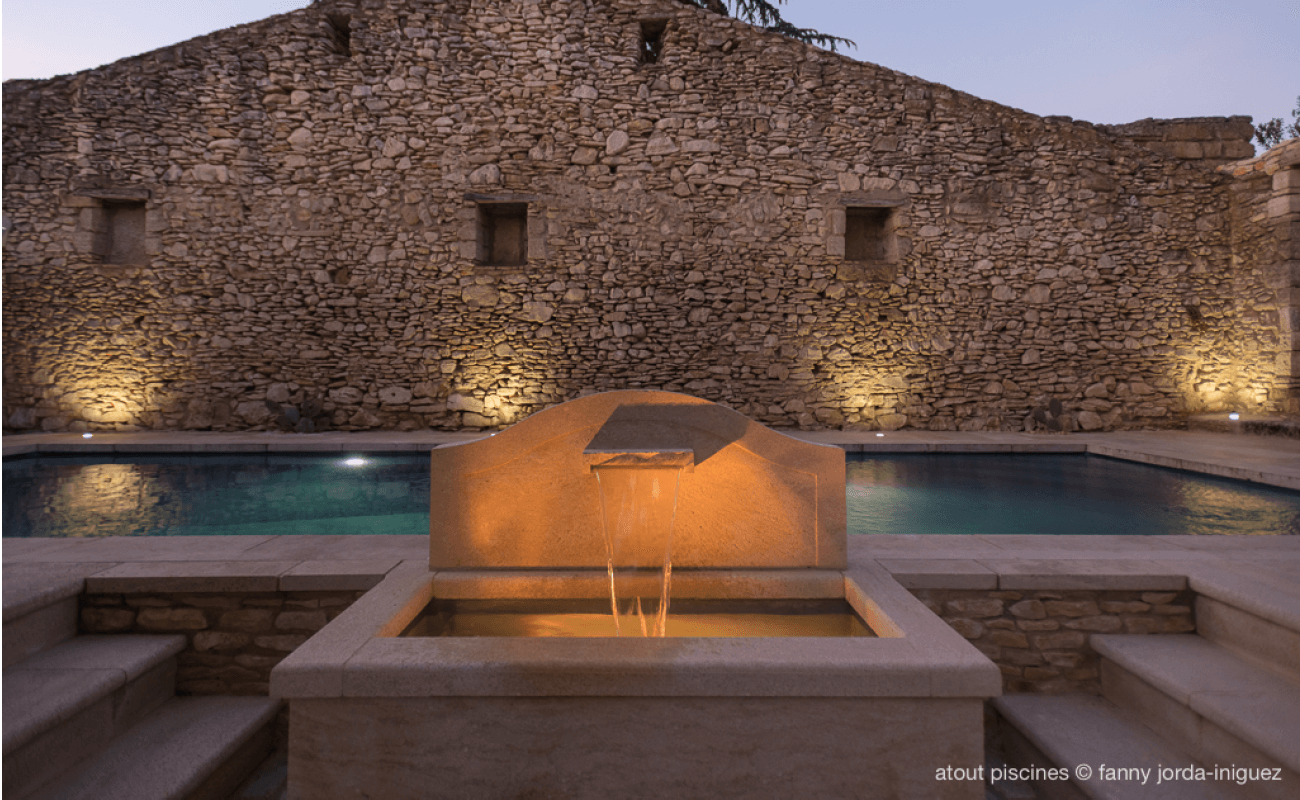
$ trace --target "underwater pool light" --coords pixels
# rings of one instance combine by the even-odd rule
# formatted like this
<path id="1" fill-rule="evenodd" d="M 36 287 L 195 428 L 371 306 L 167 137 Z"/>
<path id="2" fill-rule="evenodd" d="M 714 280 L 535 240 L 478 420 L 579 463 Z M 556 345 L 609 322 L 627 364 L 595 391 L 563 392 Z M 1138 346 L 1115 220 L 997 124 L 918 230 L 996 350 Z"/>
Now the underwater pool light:
<path id="1" fill-rule="evenodd" d="M 368 463 L 365 459 L 358 457 L 347 458 L 344 462 L 345 465 L 355 467 L 362 466 Z"/>

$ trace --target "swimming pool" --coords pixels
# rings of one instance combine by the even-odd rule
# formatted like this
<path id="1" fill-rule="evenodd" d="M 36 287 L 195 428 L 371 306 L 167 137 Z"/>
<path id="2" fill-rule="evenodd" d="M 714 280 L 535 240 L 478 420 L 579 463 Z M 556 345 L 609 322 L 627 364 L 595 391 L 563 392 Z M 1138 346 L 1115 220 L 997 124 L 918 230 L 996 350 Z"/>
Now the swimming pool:
<path id="1" fill-rule="evenodd" d="M 50 456 L 9 458 L 3 464 L 3 537 L 104 536 L 429 534 L 429 458 L 423 453 L 237 455 Z M 849 534 L 1203 534 L 1300 535 L 1300 492 L 1086 455 L 1008 454 L 848 454 L 847 493 Z"/>

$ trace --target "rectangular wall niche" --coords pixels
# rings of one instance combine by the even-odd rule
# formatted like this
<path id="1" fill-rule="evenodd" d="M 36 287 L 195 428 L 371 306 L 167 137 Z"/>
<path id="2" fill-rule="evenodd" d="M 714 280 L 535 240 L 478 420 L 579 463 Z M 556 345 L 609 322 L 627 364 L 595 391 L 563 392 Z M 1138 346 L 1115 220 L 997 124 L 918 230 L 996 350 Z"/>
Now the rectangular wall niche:
<path id="1" fill-rule="evenodd" d="M 106 240 L 103 245 L 103 257 L 106 264 L 140 266 L 147 264 L 145 241 L 146 231 L 146 210 L 145 203 L 140 201 L 112 201 L 104 200 L 103 205 L 106 233 Z"/>
<path id="2" fill-rule="evenodd" d="M 528 205 L 524 203 L 481 203 L 478 208 L 479 222 L 478 229 L 479 263 L 492 266 L 514 266 L 526 264 L 528 253 Z"/>
<path id="3" fill-rule="evenodd" d="M 894 208 L 878 207 L 850 206 L 845 209 L 845 233 L 844 254 L 845 260 L 862 262 L 891 263 L 897 259 L 897 246 L 893 224 Z"/>
<path id="4" fill-rule="evenodd" d="M 351 30 L 351 16 L 346 14 L 325 14 L 325 23 L 332 47 L 335 53 L 347 58 L 352 57 Z"/>
<path id="5" fill-rule="evenodd" d="M 641 64 L 650 64 L 658 62 L 662 52 L 663 40 L 667 25 L 667 20 L 643 20 L 640 24 L 640 41 L 639 56 Z"/>

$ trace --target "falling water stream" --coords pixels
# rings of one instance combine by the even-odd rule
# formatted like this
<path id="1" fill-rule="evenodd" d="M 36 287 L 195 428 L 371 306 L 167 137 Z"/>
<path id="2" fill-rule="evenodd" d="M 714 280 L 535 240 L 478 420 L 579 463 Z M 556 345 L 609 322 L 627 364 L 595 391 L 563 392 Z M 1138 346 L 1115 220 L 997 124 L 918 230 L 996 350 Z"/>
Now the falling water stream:
<path id="1" fill-rule="evenodd" d="M 623 635 L 624 620 L 639 626 L 641 636 L 663 637 L 666 633 L 671 587 L 671 562 L 673 534 L 682 467 L 637 468 L 606 466 L 595 469 L 601 497 L 602 519 L 610 588 L 610 604 L 616 635 Z M 658 569 L 660 574 L 658 603 L 654 606 L 652 623 L 646 617 L 653 600 L 646 590 L 646 569 Z M 620 612 L 620 598 L 624 605 Z"/>

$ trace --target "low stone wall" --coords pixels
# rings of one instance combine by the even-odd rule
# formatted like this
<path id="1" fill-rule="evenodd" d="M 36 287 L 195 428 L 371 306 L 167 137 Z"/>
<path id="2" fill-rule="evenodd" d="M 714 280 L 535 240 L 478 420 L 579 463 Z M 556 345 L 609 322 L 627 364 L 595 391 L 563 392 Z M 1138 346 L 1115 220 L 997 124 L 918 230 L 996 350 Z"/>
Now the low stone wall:
<path id="1" fill-rule="evenodd" d="M 271 670 L 290 653 L 356 601 L 364 591 L 299 591 L 295 592 L 101 594 L 83 594 L 80 599 L 79 631 L 88 634 L 127 633 L 158 634 L 184 634 L 188 640 L 187 648 L 177 655 L 178 666 L 176 692 L 181 695 L 268 695 Z"/>
<path id="2" fill-rule="evenodd" d="M 1059 693 L 1076 692 L 1100 694 L 1098 657 L 1089 644 L 1091 633 L 1183 633 L 1195 631 L 1193 592 L 1072 590 L 1056 591 L 916 590 L 912 593 L 998 665 L 1003 675 L 1003 690 L 1007 693 Z"/>

